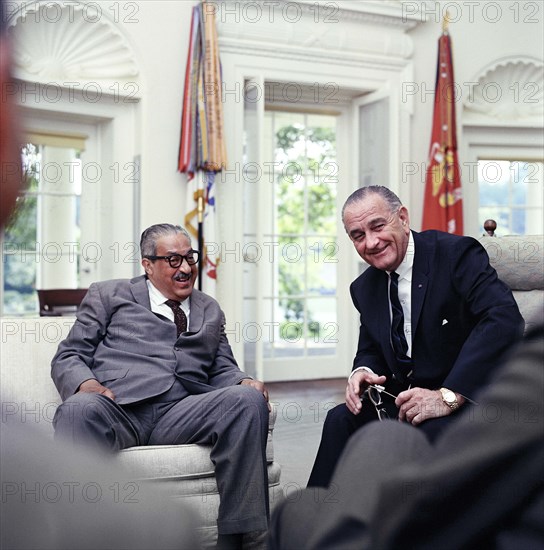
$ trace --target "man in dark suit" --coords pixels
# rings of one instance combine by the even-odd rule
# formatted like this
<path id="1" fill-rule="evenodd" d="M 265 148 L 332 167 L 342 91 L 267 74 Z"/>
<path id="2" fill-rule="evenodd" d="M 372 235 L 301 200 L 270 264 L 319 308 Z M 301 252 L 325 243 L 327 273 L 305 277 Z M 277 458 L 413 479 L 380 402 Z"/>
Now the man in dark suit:
<path id="1" fill-rule="evenodd" d="M 216 300 L 193 288 L 197 273 L 198 252 L 192 249 L 189 235 L 182 227 L 161 223 L 144 230 L 140 244 L 145 275 L 129 280 L 114 280 L 92 284 L 78 311 L 76 322 L 52 360 L 52 377 L 63 400 L 55 415 L 54 422 L 56 437 L 113 451 L 133 446 L 190 443 L 212 443 L 211 458 L 215 465 L 221 502 L 218 519 L 219 547 L 240 547 L 245 533 L 267 530 L 268 489 L 265 451 L 268 427 L 268 394 L 262 382 L 253 380 L 238 368 L 224 330 L 224 316 Z"/>
<path id="2" fill-rule="evenodd" d="M 342 215 L 345 228 L 358 253 L 370 266 L 351 286 L 351 296 L 360 316 L 360 331 L 358 348 L 346 391 L 346 404 L 338 406 L 328 413 L 323 429 L 322 439 L 308 485 L 327 488 L 338 459 L 350 436 L 360 427 L 376 418 L 376 410 L 368 400 L 361 401 L 361 396 L 370 385 L 385 385 L 382 407 L 390 416 L 420 427 L 431 441 L 486 382 L 503 353 L 522 336 L 523 320 L 511 292 L 498 278 L 483 247 L 474 239 L 433 231 L 418 233 L 410 231 L 408 212 L 395 194 L 385 187 L 369 186 L 357 190 L 346 200 Z"/>
<path id="3" fill-rule="evenodd" d="M 544 370 L 541 363 L 544 350 L 544 326 L 538 324 L 503 365 L 497 365 L 489 384 L 478 396 L 478 404 L 468 403 L 432 445 L 419 429 L 391 420 L 369 424 L 351 438 L 336 468 L 331 484 L 335 489 L 334 494 L 325 495 L 322 489 L 307 488 L 298 497 L 277 507 L 272 518 L 270 550 L 324 549 L 331 550 L 417 548 L 423 550 L 474 548 L 515 549 L 544 549 L 544 482 L 542 471 L 544 460 Z"/>

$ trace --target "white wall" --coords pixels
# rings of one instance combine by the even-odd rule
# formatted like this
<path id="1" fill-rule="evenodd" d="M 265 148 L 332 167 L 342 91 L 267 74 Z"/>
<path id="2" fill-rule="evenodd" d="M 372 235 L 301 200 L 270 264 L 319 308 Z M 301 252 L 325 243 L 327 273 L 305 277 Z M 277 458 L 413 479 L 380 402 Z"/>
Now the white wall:
<path id="1" fill-rule="evenodd" d="M 193 2 L 189 1 L 152 0 L 126 2 L 127 10 L 120 9 L 119 24 L 134 49 L 141 72 L 142 83 L 141 138 L 142 181 L 141 196 L 141 228 L 160 222 L 182 223 L 185 212 L 185 176 L 177 172 L 184 80 Z M 127 8 L 130 4 L 138 7 L 137 13 Z"/>

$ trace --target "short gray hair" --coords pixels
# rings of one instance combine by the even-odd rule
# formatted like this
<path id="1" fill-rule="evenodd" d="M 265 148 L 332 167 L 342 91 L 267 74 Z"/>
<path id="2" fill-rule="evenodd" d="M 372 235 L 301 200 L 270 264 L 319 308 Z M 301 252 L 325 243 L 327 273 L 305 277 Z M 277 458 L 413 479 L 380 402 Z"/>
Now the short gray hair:
<path id="1" fill-rule="evenodd" d="M 372 194 L 376 194 L 382 197 L 388 205 L 391 211 L 394 212 L 402 207 L 402 203 L 398 196 L 388 188 L 384 186 L 374 185 L 359 188 L 350 195 L 344 204 L 342 211 L 342 221 L 344 218 L 344 213 L 347 207 L 362 201 Z"/>
<path id="2" fill-rule="evenodd" d="M 153 225 L 144 230 L 141 236 L 140 243 L 140 251 L 142 257 L 156 255 L 157 250 L 156 245 L 157 240 L 162 237 L 173 234 L 182 234 L 188 238 L 189 242 L 191 242 L 191 238 L 187 230 L 180 226 L 167 223 Z"/>

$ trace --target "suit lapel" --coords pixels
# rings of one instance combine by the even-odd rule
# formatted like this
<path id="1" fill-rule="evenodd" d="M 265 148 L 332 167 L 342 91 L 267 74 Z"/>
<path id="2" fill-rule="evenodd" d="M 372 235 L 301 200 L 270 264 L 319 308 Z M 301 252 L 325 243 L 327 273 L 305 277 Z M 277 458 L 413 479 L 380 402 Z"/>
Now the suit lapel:
<path id="1" fill-rule="evenodd" d="M 194 288 L 190 298 L 190 310 L 189 333 L 196 333 L 202 328 L 204 321 L 204 305 L 203 300 L 202 293 Z"/>
<path id="2" fill-rule="evenodd" d="M 135 302 L 151 310 L 151 306 L 149 297 L 149 293 L 146 280 L 146 277 L 144 275 L 133 278 L 130 282 L 131 284 L 131 291 L 135 300 Z"/>
<path id="3" fill-rule="evenodd" d="M 429 267 L 434 250 L 419 233 L 413 232 L 415 251 L 412 275 L 411 304 L 411 323 L 412 339 L 416 333 L 419 320 L 426 294 L 428 283 L 429 271 Z"/>

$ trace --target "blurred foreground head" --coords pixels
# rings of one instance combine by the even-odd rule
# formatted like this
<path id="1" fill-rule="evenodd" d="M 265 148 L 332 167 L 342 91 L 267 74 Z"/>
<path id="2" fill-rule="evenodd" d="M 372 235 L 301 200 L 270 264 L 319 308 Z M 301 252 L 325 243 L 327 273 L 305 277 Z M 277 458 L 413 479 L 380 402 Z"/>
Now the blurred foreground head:
<path id="1" fill-rule="evenodd" d="M 115 460 L 90 451 L 69 448 L 51 439 L 34 428 L 18 421 L 4 422 L 0 424 L 0 451 L 2 498 L 0 505 L 0 548 L 12 550 L 75 550 L 128 549 L 132 550 L 199 549 L 199 543 L 192 527 L 195 523 L 191 511 L 181 502 L 168 497 L 159 486 L 149 482 L 133 479 L 116 464 Z"/>
<path id="2" fill-rule="evenodd" d="M 20 422 L 7 422 L 3 417 L 0 423 L 0 453 L 2 497 L 0 504 L 0 548 L 14 550 L 40 549 L 63 550 L 128 549 L 132 550 L 193 549 L 200 547 L 191 526 L 195 524 L 191 513 L 178 501 L 167 498 L 158 487 L 149 483 L 131 479 L 113 461 L 89 451 L 76 451 L 51 440 L 43 434 Z M 0 230 L 8 221 L 22 186 L 22 168 L 16 106 L 4 91 L 11 81 L 10 45 L 8 41 L 4 1 L 0 0 Z"/>
<path id="3" fill-rule="evenodd" d="M 22 184 L 22 169 L 16 109 L 12 96 L 4 93 L 11 80 L 11 50 L 7 34 L 7 23 L 4 2 L 0 0 L 0 128 L 0 229 L 4 226 L 11 213 Z"/>

